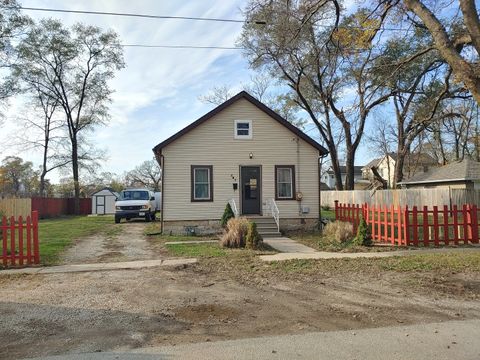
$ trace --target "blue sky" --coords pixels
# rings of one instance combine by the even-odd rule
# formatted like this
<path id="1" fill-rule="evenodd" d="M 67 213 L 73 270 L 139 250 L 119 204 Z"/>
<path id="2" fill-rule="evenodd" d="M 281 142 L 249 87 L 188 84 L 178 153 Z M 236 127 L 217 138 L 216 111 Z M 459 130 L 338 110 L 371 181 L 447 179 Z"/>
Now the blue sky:
<path id="1" fill-rule="evenodd" d="M 153 157 L 151 148 L 210 110 L 213 106 L 200 103 L 198 97 L 205 94 L 215 85 L 227 84 L 239 88 L 241 83 L 247 83 L 253 74 L 239 50 L 175 49 L 135 48 L 125 47 L 126 68 L 118 72 L 111 85 L 115 91 L 110 109 L 111 120 L 108 126 L 97 129 L 93 137 L 94 142 L 107 151 L 107 158 L 103 164 L 103 170 L 120 174 Z M 24 11 L 36 20 L 45 17 L 59 18 L 67 26 L 79 21 L 113 29 L 119 34 L 123 44 L 233 46 L 241 31 L 241 23 L 227 23 L 153 19 Z M 20 4 L 26 7 L 42 7 L 79 10 L 138 13 L 161 15 L 229 18 L 242 19 L 241 9 L 247 2 L 239 0 L 184 1 L 128 0 L 45 1 L 23 0 Z M 5 124 L 0 137 L 0 142 L 19 129 L 13 125 L 22 108 L 21 99 L 12 99 Z M 12 147 L 2 146 L 2 157 L 15 154 L 39 164 L 39 154 L 26 152 L 19 154 Z M 366 162 L 364 151 L 360 151 L 358 163 Z M 318 130 L 311 130 L 307 133 L 318 140 Z M 57 181 L 59 174 L 52 174 L 51 179 Z"/>

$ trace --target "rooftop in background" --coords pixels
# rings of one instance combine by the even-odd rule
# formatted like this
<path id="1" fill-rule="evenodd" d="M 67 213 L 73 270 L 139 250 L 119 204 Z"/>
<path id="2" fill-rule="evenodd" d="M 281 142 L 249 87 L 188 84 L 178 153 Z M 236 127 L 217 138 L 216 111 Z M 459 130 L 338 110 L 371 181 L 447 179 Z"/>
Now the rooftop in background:
<path id="1" fill-rule="evenodd" d="M 363 166 L 354 166 L 354 173 L 357 174 L 361 174 Z M 346 166 L 340 166 L 340 173 L 346 173 Z M 330 165 L 329 171 L 328 169 L 327 173 L 332 174 L 334 173 L 332 168 Z"/>
<path id="2" fill-rule="evenodd" d="M 454 162 L 450 164 L 436 168 L 433 168 L 426 172 L 418 173 L 406 180 L 399 184 L 433 183 L 438 182 L 468 181 L 480 180 L 480 162 L 468 159 L 465 160 Z"/>

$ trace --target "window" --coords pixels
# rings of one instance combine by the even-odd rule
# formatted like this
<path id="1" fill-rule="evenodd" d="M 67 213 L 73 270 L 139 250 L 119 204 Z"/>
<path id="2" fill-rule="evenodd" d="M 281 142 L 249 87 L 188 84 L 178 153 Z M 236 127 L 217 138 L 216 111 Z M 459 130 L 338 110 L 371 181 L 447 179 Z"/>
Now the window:
<path id="1" fill-rule="evenodd" d="M 275 167 L 275 186 L 276 200 L 293 200 L 295 197 L 295 167 L 292 165 L 279 165 Z"/>
<path id="2" fill-rule="evenodd" d="M 234 124 L 234 138 L 237 139 L 252 139 L 252 121 L 250 120 L 235 120 Z"/>
<path id="3" fill-rule="evenodd" d="M 191 201 L 213 201 L 213 185 L 212 176 L 213 170 L 212 166 L 208 165 L 191 165 Z"/>

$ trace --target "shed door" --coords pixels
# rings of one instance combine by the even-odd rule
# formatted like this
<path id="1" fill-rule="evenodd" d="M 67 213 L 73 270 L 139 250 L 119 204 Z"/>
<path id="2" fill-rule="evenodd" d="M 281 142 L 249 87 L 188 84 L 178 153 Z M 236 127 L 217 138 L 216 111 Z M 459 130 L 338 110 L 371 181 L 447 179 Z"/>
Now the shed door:
<path id="1" fill-rule="evenodd" d="M 261 181 L 260 166 L 249 166 L 247 167 L 241 167 L 241 181 L 242 203 L 242 214 L 261 214 Z"/>
<path id="2" fill-rule="evenodd" d="M 96 196 L 96 213 L 99 214 L 105 214 L 105 196 Z"/>

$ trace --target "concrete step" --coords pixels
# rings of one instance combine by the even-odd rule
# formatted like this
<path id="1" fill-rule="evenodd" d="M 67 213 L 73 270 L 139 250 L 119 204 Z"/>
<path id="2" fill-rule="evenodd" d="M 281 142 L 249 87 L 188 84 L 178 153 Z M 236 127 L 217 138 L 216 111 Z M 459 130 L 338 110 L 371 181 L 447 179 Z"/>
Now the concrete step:
<path id="1" fill-rule="evenodd" d="M 259 230 L 259 234 L 264 238 L 280 237 L 282 236 L 280 232 L 276 231 L 260 232 Z"/>

